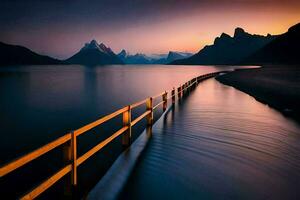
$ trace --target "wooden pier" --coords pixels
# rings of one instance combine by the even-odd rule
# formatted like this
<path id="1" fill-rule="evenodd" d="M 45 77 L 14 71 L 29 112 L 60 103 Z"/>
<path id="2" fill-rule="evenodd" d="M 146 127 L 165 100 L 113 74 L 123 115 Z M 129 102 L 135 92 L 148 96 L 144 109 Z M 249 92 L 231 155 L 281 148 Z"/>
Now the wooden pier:
<path id="1" fill-rule="evenodd" d="M 49 143 L 5 165 L 0 167 L 0 178 L 16 170 L 56 148 L 63 146 L 64 152 L 64 156 L 66 165 L 41 183 L 32 190 L 22 196 L 20 199 L 33 199 L 37 197 L 65 176 L 70 173 L 71 177 L 70 183 L 73 187 L 77 187 L 77 168 L 92 156 L 120 135 L 122 138 L 122 144 L 125 146 L 129 146 L 131 142 L 131 128 L 144 118 L 147 118 L 147 125 L 150 126 L 153 124 L 153 112 L 162 105 L 163 111 L 167 110 L 169 99 L 171 104 L 175 105 L 175 101 L 181 99 L 185 93 L 189 92 L 191 88 L 196 87 L 198 83 L 206 79 L 211 78 L 219 74 L 225 72 L 223 71 L 206 74 L 196 77 L 181 85 L 168 91 L 162 92 L 154 96 L 145 99 L 136 103 L 129 105 L 103 117 L 76 130 L 72 131 Z M 122 114 L 123 124 L 122 128 L 117 131 L 107 138 L 86 152 L 82 155 L 77 155 L 77 140 L 78 136 L 118 116 Z M 145 104 L 145 112 L 134 119 L 132 119 L 132 110 Z M 161 101 L 155 105 L 153 105 L 153 100 L 157 99 L 161 97 Z"/>

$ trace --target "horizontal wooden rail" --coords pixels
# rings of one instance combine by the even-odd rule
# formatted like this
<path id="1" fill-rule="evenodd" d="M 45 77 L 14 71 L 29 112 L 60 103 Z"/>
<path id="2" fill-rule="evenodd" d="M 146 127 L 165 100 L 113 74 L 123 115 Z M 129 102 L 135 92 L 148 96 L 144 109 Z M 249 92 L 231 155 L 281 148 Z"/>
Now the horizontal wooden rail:
<path id="1" fill-rule="evenodd" d="M 164 103 L 164 101 L 159 102 L 157 105 L 156 104 L 153 108 L 153 110 L 154 110 Z"/>
<path id="2" fill-rule="evenodd" d="M 22 197 L 19 199 L 25 200 L 29 199 L 33 199 L 37 197 L 46 190 L 58 181 L 68 173 L 71 171 L 72 167 L 70 164 L 69 164 L 57 172 L 52 176 L 46 180 L 38 186 L 35 188 L 33 190 Z"/>
<path id="3" fill-rule="evenodd" d="M 120 109 L 80 128 L 65 135 L 43 146 L 38 149 L 27 154 L 5 165 L 0 168 L 0 177 L 2 177 L 13 171 L 38 158 L 52 150 L 64 144 L 67 165 L 55 173 L 31 191 L 24 195 L 21 199 L 33 199 L 37 197 L 67 174 L 71 172 L 71 184 L 75 187 L 77 184 L 77 167 L 79 166 L 92 156 L 103 148 L 108 144 L 121 135 L 123 135 L 122 141 L 123 145 L 129 145 L 131 138 L 131 127 L 133 126 L 146 117 L 148 126 L 153 124 L 153 111 L 163 104 L 163 111 L 165 111 L 168 103 L 168 99 L 172 99 L 173 106 L 177 95 L 179 100 L 182 96 L 182 95 L 191 89 L 191 87 L 195 86 L 201 81 L 226 71 L 221 72 L 216 72 L 203 75 L 194 78 L 176 88 L 175 87 L 171 90 L 160 93 L 152 97 L 140 101 Z M 110 136 L 93 147 L 85 153 L 77 158 L 77 137 L 82 134 L 114 118 L 122 114 L 123 116 L 123 127 L 121 128 Z M 131 110 L 144 104 L 146 105 L 146 111 L 131 122 Z M 157 98 L 162 97 L 162 101 L 153 106 L 153 99 Z M 171 94 L 169 98 L 167 94 Z"/>
<path id="4" fill-rule="evenodd" d="M 152 96 L 152 99 L 155 99 L 162 96 L 165 92 L 162 92 L 154 96 Z"/>
<path id="5" fill-rule="evenodd" d="M 71 139 L 71 134 L 69 133 L 43 146 L 38 149 L 19 158 L 15 160 L 0 168 L 0 177 L 2 177 L 11 172 L 26 164 L 35 159 L 39 157 L 57 147 L 61 145 Z"/>
<path id="6" fill-rule="evenodd" d="M 168 100 L 176 96 L 175 92 L 174 95 L 172 95 L 167 98 Z"/>
<path id="7" fill-rule="evenodd" d="M 138 102 L 130 105 L 132 110 L 134 108 L 135 108 L 141 105 L 146 103 L 146 99 L 143 100 Z"/>
<path id="8" fill-rule="evenodd" d="M 83 133 L 88 131 L 93 128 L 111 119 L 123 113 L 128 110 L 128 107 L 124 107 L 124 108 L 118 110 L 113 113 L 110 114 L 103 117 L 98 120 L 91 123 L 83 127 L 76 130 L 75 131 L 76 136 L 77 136 Z"/>
<path id="9" fill-rule="evenodd" d="M 147 111 L 145 112 L 141 115 L 131 122 L 131 126 L 133 126 L 145 117 L 151 113 L 151 111 Z"/>
<path id="10" fill-rule="evenodd" d="M 196 81 L 188 85 L 185 89 L 187 89 L 191 87 L 195 84 L 196 84 Z"/>
<path id="11" fill-rule="evenodd" d="M 81 164 L 90 157 L 104 147 L 113 140 L 124 132 L 129 128 L 127 127 L 123 127 L 108 138 L 101 142 L 97 145 L 91 149 L 83 155 L 82 156 L 78 158 L 77 162 L 77 166 L 79 166 Z"/>

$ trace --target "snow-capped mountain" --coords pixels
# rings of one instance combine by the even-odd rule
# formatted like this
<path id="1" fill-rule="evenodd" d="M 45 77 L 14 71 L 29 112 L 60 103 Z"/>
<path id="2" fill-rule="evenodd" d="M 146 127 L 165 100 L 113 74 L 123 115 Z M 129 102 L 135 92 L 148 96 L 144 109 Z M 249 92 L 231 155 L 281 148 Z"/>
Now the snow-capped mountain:
<path id="1" fill-rule="evenodd" d="M 117 64 L 124 64 L 124 62 L 108 47 L 102 43 L 98 44 L 96 40 L 92 40 L 90 43 L 86 43 L 81 49 L 80 51 L 65 61 L 68 63 L 71 64 L 96 65 Z"/>
<path id="2" fill-rule="evenodd" d="M 102 43 L 98 44 L 96 40 L 92 40 L 90 43 L 86 43 L 82 49 L 80 50 L 86 50 L 93 49 L 98 50 L 104 53 L 109 54 L 114 54 L 114 52 L 108 47 L 107 47 Z"/>
<path id="3" fill-rule="evenodd" d="M 140 53 L 137 53 L 133 55 L 129 54 L 126 50 L 123 49 L 118 55 L 119 58 L 126 64 L 164 64 L 169 63 L 177 59 L 181 59 L 186 58 L 193 55 L 194 54 L 188 53 L 171 51 L 167 54 L 154 54 L 148 55 Z"/>
<path id="4" fill-rule="evenodd" d="M 133 55 L 129 54 L 126 50 L 123 49 L 118 55 L 119 58 L 126 64 L 151 64 L 151 61 L 152 59 L 146 55 L 145 54 L 137 53 Z"/>

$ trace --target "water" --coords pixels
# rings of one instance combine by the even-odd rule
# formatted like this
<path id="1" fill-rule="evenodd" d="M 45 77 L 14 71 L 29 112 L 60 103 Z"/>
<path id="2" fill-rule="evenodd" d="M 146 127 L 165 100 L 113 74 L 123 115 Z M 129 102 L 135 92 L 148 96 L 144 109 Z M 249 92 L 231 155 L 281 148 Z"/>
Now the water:
<path id="1" fill-rule="evenodd" d="M 216 67 L 200 66 L 172 66 L 158 65 L 108 66 L 88 67 L 77 65 L 67 66 L 38 66 L 0 67 L 0 124 L 1 128 L 0 141 L 0 165 L 12 160 L 55 139 L 71 130 L 76 129 L 122 107 L 176 86 L 198 75 L 220 70 Z M 53 173 L 62 166 L 62 153 L 58 149 L 48 156 L 9 175 L 0 181 L 0 192 L 9 196 L 17 197 L 27 191 Z M 79 178 L 80 188 L 89 189 L 89 183 L 97 182 L 122 150 L 119 140 L 105 149 L 91 160 L 79 168 Z M 93 130 L 78 139 L 79 153 L 84 152 L 112 133 L 116 123 L 120 125 L 121 119 L 117 119 L 109 126 Z M 144 129 L 139 125 L 134 132 L 134 137 Z M 141 113 L 146 108 L 140 108 Z"/>
<path id="2" fill-rule="evenodd" d="M 178 104 L 165 115 L 154 125 L 152 135 L 133 172 L 121 194 L 118 199 L 296 199 L 300 199 L 300 126 L 295 122 L 286 118 L 274 109 L 258 102 L 254 98 L 231 87 L 225 86 L 212 79 L 200 84 L 185 100 Z"/>
<path id="3" fill-rule="evenodd" d="M 200 85 L 173 113 L 169 113 L 164 123 L 159 123 L 151 140 L 145 158 L 138 167 L 130 182 L 133 191 L 127 188 L 123 195 L 128 196 L 127 191 L 136 194 L 130 198 L 149 198 L 159 194 L 174 198 L 195 195 L 195 197 L 218 197 L 211 194 L 225 194 L 234 195 L 236 190 L 242 194 L 254 194 L 248 197 L 274 197 L 263 189 L 269 189 L 276 194 L 280 191 L 294 195 L 299 182 L 299 140 L 299 126 L 276 111 L 256 101 L 247 95 L 232 88 L 223 86 L 212 79 Z M 198 75 L 229 68 L 231 67 L 190 66 L 136 65 L 134 66 L 102 66 L 96 67 L 74 66 L 32 66 L 6 67 L 0 69 L 0 123 L 1 127 L 0 142 L 0 165 L 61 136 L 71 130 L 76 129 L 122 107 L 178 85 Z M 52 154 L 2 179 L 0 183 L 1 196 L 17 197 L 30 189 L 58 169 L 62 160 L 61 151 L 54 151 Z M 117 140 L 79 168 L 79 182 L 82 196 L 95 183 L 100 179 L 122 150 L 121 142 Z M 79 149 L 81 153 L 111 134 L 117 127 L 109 124 L 107 127 L 96 129 L 79 138 Z M 55 187 L 44 195 L 49 198 L 57 195 Z M 135 138 L 142 129 L 140 125 L 134 132 Z M 180 191 L 177 186 L 182 187 L 184 192 L 180 194 L 173 191 Z M 112 123 L 120 125 L 121 118 Z"/>
<path id="4" fill-rule="evenodd" d="M 214 67 L 186 67 L 155 65 L 150 66 L 148 65 L 143 66 L 137 65 L 135 66 L 110 66 L 102 67 L 66 66 L 29 66 L 1 68 L 0 75 L 0 117 L 1 121 L 0 148 L 0 156 L 1 164 L 23 153 L 25 149 L 33 149 L 64 134 L 69 130 L 76 129 L 104 115 L 114 111 L 122 107 L 150 96 L 172 88 L 198 75 L 218 70 Z"/>

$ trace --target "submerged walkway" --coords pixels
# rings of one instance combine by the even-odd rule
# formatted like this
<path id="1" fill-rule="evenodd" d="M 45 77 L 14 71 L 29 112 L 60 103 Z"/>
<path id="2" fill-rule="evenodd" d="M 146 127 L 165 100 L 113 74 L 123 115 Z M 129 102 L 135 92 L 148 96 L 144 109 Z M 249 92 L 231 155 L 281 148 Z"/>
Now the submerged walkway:
<path id="1" fill-rule="evenodd" d="M 143 143 L 146 137 L 137 145 L 133 145 L 130 149 L 117 160 L 119 168 L 115 166 L 114 173 L 119 172 L 118 180 L 107 180 L 104 184 L 100 182 L 89 195 L 89 199 L 104 199 L 106 190 L 112 194 L 113 182 L 121 184 L 126 180 L 126 184 L 122 186 L 122 190 L 110 195 L 109 198 L 130 199 L 300 199 L 300 128 L 298 124 L 286 118 L 276 111 L 258 102 L 251 97 L 233 88 L 221 84 L 212 78 L 202 83 L 182 101 L 176 103 L 175 107 L 169 109 L 152 127 L 152 134 L 144 148 Z M 125 174 L 129 165 L 132 170 L 132 174 Z M 138 159 L 133 162 L 133 157 Z"/>

